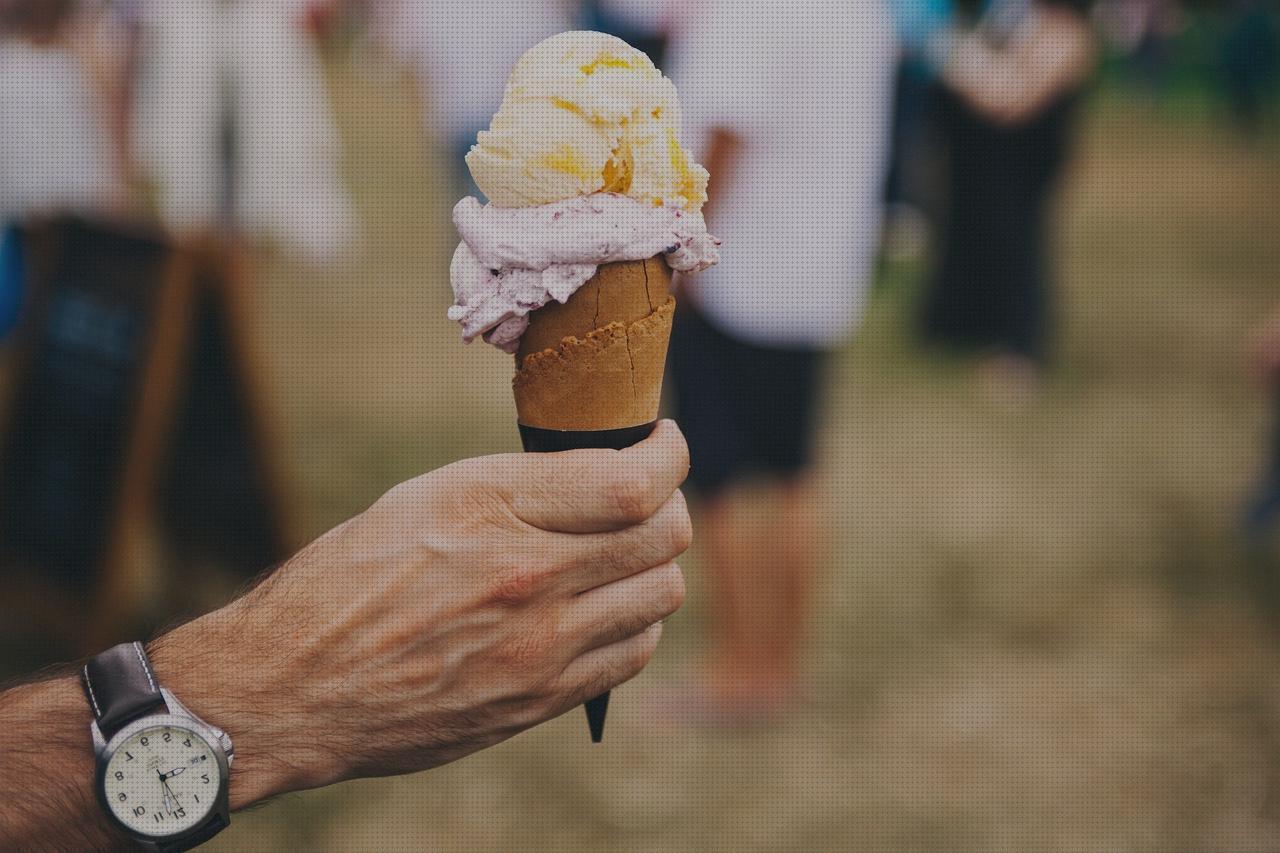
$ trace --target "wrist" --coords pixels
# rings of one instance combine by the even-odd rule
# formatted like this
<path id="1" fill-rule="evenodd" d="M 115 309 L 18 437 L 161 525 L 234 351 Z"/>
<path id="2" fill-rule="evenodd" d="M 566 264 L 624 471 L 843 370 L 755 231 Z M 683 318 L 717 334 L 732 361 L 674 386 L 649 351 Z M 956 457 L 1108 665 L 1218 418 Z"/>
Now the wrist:
<path id="1" fill-rule="evenodd" d="M 199 717 L 228 733 L 236 750 L 231 769 L 229 795 L 232 812 L 285 792 L 315 787 L 330 781 L 327 764 L 316 750 L 314 740 L 305 734 L 309 729 L 291 698 L 290 681 L 274 670 L 279 661 L 278 651 L 258 642 L 246 610 L 238 602 L 174 629 L 148 645 L 148 653 L 159 681 Z"/>
<path id="2" fill-rule="evenodd" d="M 132 846 L 123 835 L 111 827 L 94 793 L 95 769 L 90 731 L 92 716 L 76 675 L 14 687 L 0 694 L 0 799 L 0 848 L 29 850 L 64 849 L 124 850 Z M 39 721 L 40 736 L 31 737 L 33 721 Z M 50 826 L 60 827 L 57 834 L 50 836 Z"/>

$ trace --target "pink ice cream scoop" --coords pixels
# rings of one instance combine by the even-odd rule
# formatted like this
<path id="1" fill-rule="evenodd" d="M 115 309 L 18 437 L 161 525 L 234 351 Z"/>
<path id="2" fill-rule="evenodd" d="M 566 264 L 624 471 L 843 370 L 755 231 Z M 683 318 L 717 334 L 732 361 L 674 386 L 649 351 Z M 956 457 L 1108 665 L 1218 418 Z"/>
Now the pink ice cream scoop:
<path id="1" fill-rule="evenodd" d="M 476 198 L 464 198 L 454 207 L 453 220 L 462 240 L 453 256 L 450 273 L 455 302 L 448 312 L 449 318 L 460 323 L 467 343 L 479 336 L 504 351 L 514 353 L 528 324 L 527 315 L 551 301 L 565 302 L 607 262 L 637 261 L 663 254 L 672 270 L 694 273 L 717 263 L 719 240 L 708 234 L 701 213 L 646 203 L 615 193 L 597 193 L 533 207 L 504 208 L 480 204 Z"/>

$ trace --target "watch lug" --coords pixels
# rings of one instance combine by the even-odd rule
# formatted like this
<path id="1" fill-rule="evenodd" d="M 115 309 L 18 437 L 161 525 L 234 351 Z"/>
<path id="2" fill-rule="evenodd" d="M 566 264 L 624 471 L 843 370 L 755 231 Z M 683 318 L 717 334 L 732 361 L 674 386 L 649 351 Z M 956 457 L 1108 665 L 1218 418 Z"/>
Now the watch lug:
<path id="1" fill-rule="evenodd" d="M 160 692 L 165 702 L 169 713 L 190 718 L 199 721 L 197 717 L 184 705 L 165 687 L 161 687 Z"/>
<path id="2" fill-rule="evenodd" d="M 178 700 L 167 688 L 161 687 L 160 691 L 170 712 L 174 714 L 190 718 L 211 731 L 215 736 L 221 749 L 225 753 L 228 765 L 232 763 L 234 756 L 234 749 L 232 741 L 228 734 L 224 731 L 200 718 Z"/>
<path id="3" fill-rule="evenodd" d="M 96 759 L 101 759 L 106 750 L 107 742 L 96 719 L 90 725 L 93 749 L 94 753 Z"/>

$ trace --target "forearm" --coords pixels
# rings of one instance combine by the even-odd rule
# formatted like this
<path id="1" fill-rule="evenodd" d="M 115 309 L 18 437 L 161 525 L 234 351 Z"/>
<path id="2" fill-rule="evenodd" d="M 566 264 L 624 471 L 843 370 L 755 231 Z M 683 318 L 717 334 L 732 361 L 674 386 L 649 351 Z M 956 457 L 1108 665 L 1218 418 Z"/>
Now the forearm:
<path id="1" fill-rule="evenodd" d="M 688 472 L 688 450 L 676 426 L 664 420 L 643 443 L 624 451 L 576 451 L 571 454 L 517 454 L 467 461 L 400 485 L 355 518 L 316 540 L 257 588 L 218 611 L 174 629 L 146 646 L 155 679 L 195 715 L 228 733 L 236 747 L 229 780 L 230 808 L 237 811 L 279 793 L 312 788 L 355 777 L 414 772 L 449 762 L 538 724 L 636 675 L 648 663 L 661 632 L 653 627 L 680 606 L 685 588 L 674 559 L 688 547 L 693 530 L 678 486 Z M 96 801 L 88 703 L 74 674 L 0 693 L 0 850 L 114 849 L 122 846 Z"/>
<path id="2" fill-rule="evenodd" d="M 706 167 L 710 176 L 708 187 L 708 199 L 702 210 L 708 222 L 714 223 L 712 211 L 718 208 L 716 201 L 733 182 L 736 169 L 743 145 L 741 137 L 726 128 L 716 128 L 712 133 L 706 156 Z"/>
<path id="3" fill-rule="evenodd" d="M 305 712 L 296 699 L 293 680 L 302 674 L 282 672 L 285 644 L 291 641 L 289 616 L 270 606 L 259 606 L 256 590 L 243 599 L 179 627 L 148 644 L 147 649 L 159 681 L 196 715 L 226 732 L 233 741 L 236 756 L 231 766 L 229 795 L 232 812 L 282 793 L 316 787 L 333 781 L 334 761 L 319 751 Z"/>
<path id="4" fill-rule="evenodd" d="M 1055 16 L 1046 19 L 1032 31 L 1016 37 L 1012 45 L 1002 49 L 991 48 L 975 35 L 958 39 L 942 72 L 942 80 L 975 110 L 996 121 L 1013 124 L 1029 119 L 1062 94 L 1077 86 L 1087 75 L 1093 60 L 1092 39 L 1086 26 L 1071 18 Z"/>
<path id="5" fill-rule="evenodd" d="M 978 38 L 970 37 L 957 47 L 943 74 L 944 82 L 974 109 L 996 121 L 1018 123 L 1033 115 L 1051 100 L 1056 91 L 1057 81 L 1047 75 L 1038 75 L 1019 57 L 988 48 Z"/>
<path id="6" fill-rule="evenodd" d="M 229 791 L 231 809 L 241 809 L 274 795 L 328 781 L 320 772 L 333 772 L 329 764 L 319 761 L 297 733 L 308 730 L 281 689 L 280 674 L 272 670 L 278 656 L 265 649 L 257 626 L 265 614 L 252 614 L 242 600 L 180 627 L 147 645 L 158 680 L 197 715 L 231 734 L 236 750 Z M 95 850 L 134 849 L 129 841 L 109 824 L 95 795 L 95 768 L 90 731 L 92 717 L 76 672 L 56 679 L 18 686 L 0 694 L 0 850 Z"/>
<path id="7" fill-rule="evenodd" d="M 70 675 L 46 681 L 22 685 L 0 693 L 0 850 L 104 850 L 131 849 L 126 839 L 111 828 L 94 794 L 94 767 L 89 728 L 92 717 L 77 679 Z"/>

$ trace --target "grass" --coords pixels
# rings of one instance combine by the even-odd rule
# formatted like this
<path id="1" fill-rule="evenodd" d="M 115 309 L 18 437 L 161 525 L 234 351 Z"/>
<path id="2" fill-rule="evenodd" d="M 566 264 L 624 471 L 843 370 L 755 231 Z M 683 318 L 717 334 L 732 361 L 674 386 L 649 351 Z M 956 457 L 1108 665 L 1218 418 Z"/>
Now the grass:
<path id="1" fill-rule="evenodd" d="M 985 405 L 968 367 L 921 351 L 911 333 L 917 269 L 890 269 L 855 342 L 839 353 L 822 440 L 833 540 L 812 651 L 813 696 L 794 720 L 774 730 L 737 734 L 656 729 L 643 718 L 641 697 L 697 654 L 706 607 L 694 552 L 687 564 L 694 592 L 651 672 L 616 694 L 607 744 L 593 748 L 576 713 L 456 765 L 408 778 L 357 782 L 287 798 L 238 818 L 211 850 L 665 850 L 1236 851 L 1280 848 L 1280 651 L 1241 582 L 1248 561 L 1235 533 L 1241 502 L 1262 459 L 1271 404 L 1243 378 L 1242 336 L 1280 296 L 1280 148 L 1272 137 L 1247 141 L 1204 121 L 1180 122 L 1112 95 L 1091 108 L 1062 197 L 1057 238 L 1060 356 L 1050 388 L 1037 405 L 1013 414 Z M 301 525 L 313 535 L 364 507 L 391 484 L 459 457 L 517 448 L 506 358 L 486 347 L 463 348 L 445 318 L 452 195 L 446 164 L 425 145 L 407 87 L 336 72 L 333 83 L 348 148 L 347 172 L 366 220 L 364 247 L 333 270 L 317 271 L 275 252 L 261 254 L 260 329 L 300 497 Z"/>

